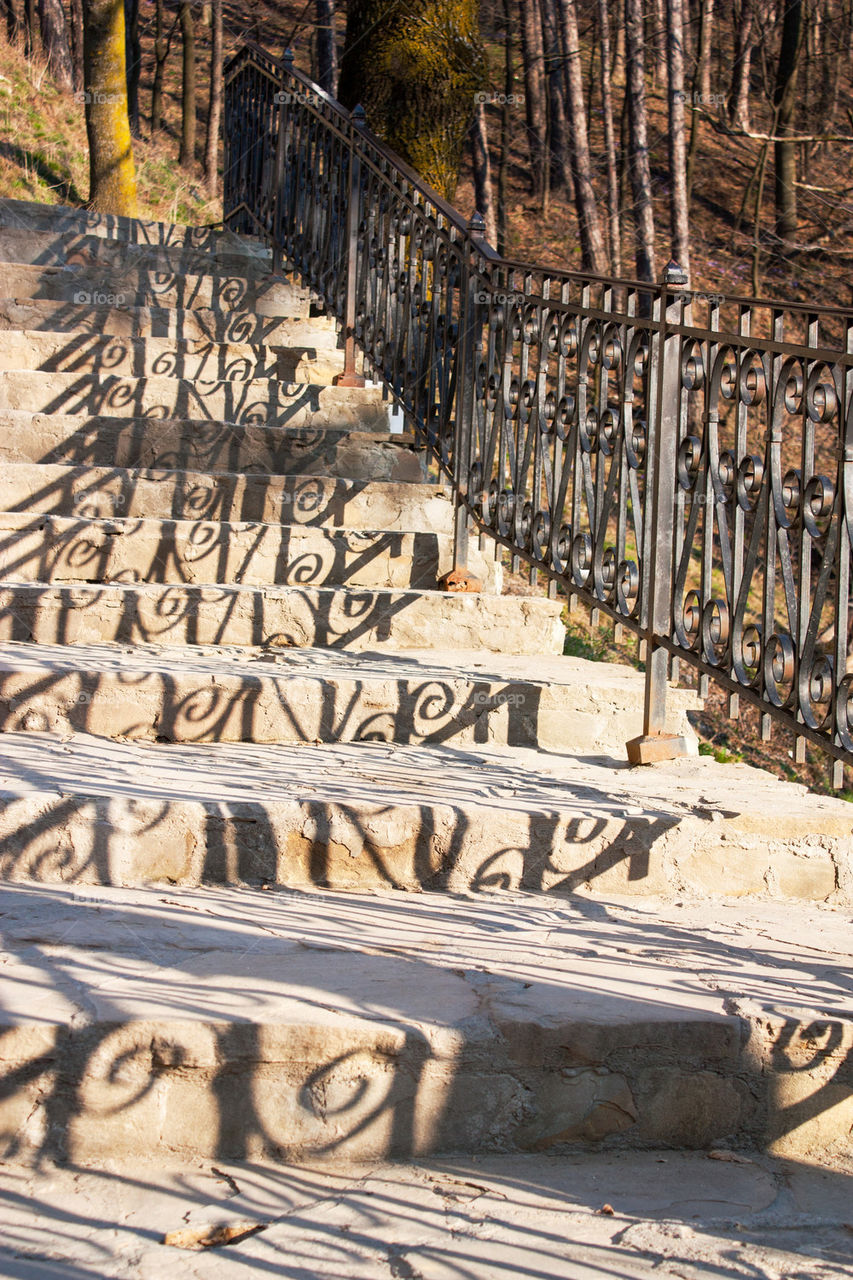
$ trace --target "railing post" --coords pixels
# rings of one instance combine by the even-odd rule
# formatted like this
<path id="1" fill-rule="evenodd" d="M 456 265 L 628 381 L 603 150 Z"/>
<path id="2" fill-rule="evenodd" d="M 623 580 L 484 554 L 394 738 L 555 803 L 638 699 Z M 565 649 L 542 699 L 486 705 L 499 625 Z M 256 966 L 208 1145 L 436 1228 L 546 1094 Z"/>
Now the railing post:
<path id="1" fill-rule="evenodd" d="M 347 251 L 347 269 L 344 328 L 345 350 L 344 372 L 333 379 L 334 385 L 346 387 L 363 387 L 366 379 L 356 371 L 356 347 L 355 336 L 357 301 L 358 235 L 360 191 L 360 162 L 357 149 L 352 139 L 350 144 L 346 235 Z M 364 126 L 366 121 L 364 108 L 358 105 L 351 111 L 350 120 L 355 131 Z"/>
<path id="2" fill-rule="evenodd" d="M 281 204 L 287 148 L 287 140 L 289 116 L 285 109 L 288 78 L 294 62 L 294 55 L 291 49 L 286 49 L 282 58 L 283 67 L 280 92 L 277 140 L 273 179 L 273 190 L 271 204 L 271 237 L 273 254 L 272 265 L 273 274 L 280 274 L 282 267 L 282 248 L 278 234 L 281 222 Z"/>
<path id="3" fill-rule="evenodd" d="M 687 286 L 688 276 L 673 262 L 668 263 L 659 297 L 654 302 L 649 381 L 650 421 L 655 424 L 654 445 L 648 458 L 654 473 L 647 479 L 652 491 L 647 497 L 646 519 L 651 519 L 649 562 L 646 568 L 647 609 L 646 614 L 646 661 L 643 734 L 627 743 L 628 760 L 633 766 L 672 759 L 691 752 L 687 737 L 666 732 L 666 700 L 670 658 L 669 649 L 655 644 L 655 637 L 672 635 L 673 550 L 674 538 L 676 464 L 679 440 L 681 364 L 681 336 L 669 330 L 682 320 L 683 304 L 678 292 Z"/>
<path id="4" fill-rule="evenodd" d="M 453 560 L 454 572 L 467 570 L 469 545 L 469 516 L 467 504 L 473 427 L 475 384 L 475 327 L 477 314 L 476 287 L 476 274 L 472 267 L 472 245 L 466 245 L 462 282 L 463 302 L 459 339 L 453 470 L 454 478 L 454 549 Z M 468 223 L 468 234 L 473 239 L 482 239 L 485 235 L 485 223 L 481 213 L 475 212 Z"/>

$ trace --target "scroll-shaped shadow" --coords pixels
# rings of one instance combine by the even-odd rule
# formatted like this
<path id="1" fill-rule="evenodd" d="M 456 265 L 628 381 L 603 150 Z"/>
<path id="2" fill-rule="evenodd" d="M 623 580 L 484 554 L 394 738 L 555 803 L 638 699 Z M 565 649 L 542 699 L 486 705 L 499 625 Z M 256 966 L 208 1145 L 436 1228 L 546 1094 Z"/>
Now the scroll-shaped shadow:
<path id="1" fill-rule="evenodd" d="M 724 1138 L 761 1146 L 808 1126 L 813 1151 L 839 1095 L 852 1098 L 850 1022 L 839 1012 L 819 1019 L 833 1056 L 825 1080 L 808 1091 L 807 1110 L 794 1115 L 777 1101 L 789 1066 L 759 1064 L 744 1045 L 744 1021 L 755 1039 L 780 1000 L 775 949 L 757 953 L 711 931 L 612 914 L 605 904 L 578 904 L 557 914 L 532 899 L 468 901 L 448 898 L 264 895 L 260 901 L 215 894 L 100 900 L 38 886 L 13 886 L 0 894 L 7 954 L 5 1026 L 0 1037 L 0 1130 L 5 1158 L 101 1163 L 126 1155 L 170 1150 L 203 1159 L 420 1157 L 437 1153 L 674 1146 L 701 1149 Z M 812 999 L 827 999 L 842 1011 L 847 994 L 823 955 L 785 956 L 788 972 Z M 722 1012 L 726 994 L 734 991 L 761 1010 L 748 1018 Z M 683 1102 L 704 1092 L 719 1101 L 698 1111 Z M 804 1041 L 816 1028 L 807 1015 L 798 1027 Z"/>

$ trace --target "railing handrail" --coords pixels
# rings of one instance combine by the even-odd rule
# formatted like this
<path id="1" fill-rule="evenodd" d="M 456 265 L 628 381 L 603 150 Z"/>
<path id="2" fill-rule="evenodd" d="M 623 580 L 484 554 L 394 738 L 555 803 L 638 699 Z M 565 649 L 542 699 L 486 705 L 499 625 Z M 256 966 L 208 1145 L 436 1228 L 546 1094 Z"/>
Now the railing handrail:
<path id="1" fill-rule="evenodd" d="M 833 756 L 835 786 L 853 763 L 853 661 L 847 674 L 853 537 L 853 309 L 701 292 L 532 264 L 504 257 L 366 127 L 357 110 L 351 113 L 291 64 L 248 44 L 226 67 L 226 219 L 269 237 L 273 250 L 319 294 L 345 327 L 347 379 L 355 379 L 356 346 L 368 371 L 389 389 L 453 488 L 456 561 L 464 564 L 470 523 L 566 593 L 632 629 L 647 645 L 644 737 L 634 751 L 663 749 L 666 679 L 680 659 L 727 690 L 733 714 L 741 699 L 759 708 L 763 734 L 774 720 L 793 733 L 797 761 L 810 740 Z"/>

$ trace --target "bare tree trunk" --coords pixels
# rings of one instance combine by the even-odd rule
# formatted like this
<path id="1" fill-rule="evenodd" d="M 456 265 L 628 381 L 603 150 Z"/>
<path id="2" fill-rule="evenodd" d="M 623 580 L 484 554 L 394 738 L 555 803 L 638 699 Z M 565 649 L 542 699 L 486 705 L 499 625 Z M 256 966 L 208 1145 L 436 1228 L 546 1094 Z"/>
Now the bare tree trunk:
<path id="1" fill-rule="evenodd" d="M 182 167 L 192 170 L 195 164 L 196 106 L 195 34 L 191 3 L 187 0 L 182 0 L 180 11 L 183 53 L 182 88 L 182 129 L 179 162 Z"/>
<path id="2" fill-rule="evenodd" d="M 155 21 L 155 40 L 154 44 L 155 62 L 152 91 L 151 120 L 151 127 L 152 137 L 158 133 L 162 126 L 164 68 L 169 49 L 164 30 L 164 0 L 156 0 Z"/>
<path id="3" fill-rule="evenodd" d="M 775 185 L 776 235 L 783 241 L 795 239 L 798 227 L 796 177 L 797 143 L 780 140 L 794 132 L 797 72 L 803 35 L 802 0 L 788 0 L 784 11 L 782 35 L 774 94 L 774 104 L 776 111 L 776 132 L 780 139 L 775 144 Z"/>
<path id="4" fill-rule="evenodd" d="M 335 0 L 316 0 L 318 78 L 318 82 L 323 89 L 332 96 L 337 96 L 337 57 L 334 26 L 335 14 Z"/>
<path id="5" fill-rule="evenodd" d="M 654 54 L 654 85 L 661 88 L 667 83 L 667 69 L 665 0 L 652 0 L 651 10 L 652 34 L 651 47 Z"/>
<path id="6" fill-rule="evenodd" d="M 489 244 L 496 248 L 498 236 L 496 207 L 494 199 L 485 107 L 482 102 L 477 105 L 475 116 L 471 127 L 472 161 L 476 209 L 484 218 L 486 230 L 485 237 Z"/>
<path id="7" fill-rule="evenodd" d="M 220 125 L 223 105 L 223 21 L 222 0 L 212 0 L 212 35 L 210 77 L 209 104 L 204 165 L 205 169 L 205 182 L 208 193 L 212 198 L 218 191 L 218 169 Z"/>
<path id="8" fill-rule="evenodd" d="M 541 198 L 544 189 L 545 143 L 547 109 L 545 91 L 543 34 L 539 0 L 519 0 L 521 43 L 525 90 L 525 107 L 528 145 L 530 156 L 530 178 L 531 192 L 535 198 Z"/>
<path id="9" fill-rule="evenodd" d="M 754 0 L 741 0 L 739 20 L 735 24 L 735 51 L 729 99 L 729 118 L 732 125 L 745 130 L 749 130 L 749 94 L 754 22 Z"/>
<path id="10" fill-rule="evenodd" d="M 42 43 L 50 71 L 59 90 L 64 93 L 71 93 L 73 89 L 73 67 L 67 25 L 64 11 L 60 0 L 39 0 L 38 6 Z"/>
<path id="11" fill-rule="evenodd" d="M 610 32 L 607 0 L 598 0 L 601 64 L 601 92 L 605 151 L 607 159 L 608 203 L 608 222 L 611 272 L 618 277 L 622 273 L 621 250 L 621 229 L 618 170 L 614 129 L 612 95 L 609 72 L 610 62 Z"/>
<path id="12" fill-rule="evenodd" d="M 700 0 L 699 19 L 699 28 L 697 46 L 695 75 L 693 79 L 694 92 L 698 93 L 702 106 L 707 107 L 711 98 L 712 40 L 714 13 L 714 0 Z"/>
<path id="13" fill-rule="evenodd" d="M 71 12 L 71 19 L 70 23 L 73 69 L 73 81 L 75 92 L 83 91 L 85 78 L 84 71 L 84 28 L 82 0 L 71 0 L 70 8 Z"/>
<path id="14" fill-rule="evenodd" d="M 35 0 L 24 0 L 24 51 L 26 59 L 32 58 L 37 40 L 37 29 Z"/>
<path id="15" fill-rule="evenodd" d="M 627 72 L 626 93 L 628 108 L 629 140 L 629 168 L 632 190 L 636 244 L 636 267 L 638 279 L 653 282 L 656 277 L 654 227 L 648 143 L 648 129 L 645 90 L 644 41 L 642 0 L 626 0 L 626 46 Z"/>
<path id="16" fill-rule="evenodd" d="M 588 141 L 582 72 L 575 0 L 560 0 L 559 11 L 563 52 L 567 62 L 568 100 L 571 164 L 583 267 L 597 274 L 605 274 L 607 267 L 604 241 L 601 229 L 592 177 L 592 168 Z"/>
<path id="17" fill-rule="evenodd" d="M 689 275 L 690 266 L 689 221 L 689 203 L 687 187 L 687 158 L 685 120 L 684 67 L 684 21 L 683 0 L 667 0 L 667 35 L 669 114 L 669 150 L 672 258 Z"/>
<path id="18" fill-rule="evenodd" d="M 84 0 L 84 25 L 85 111 L 89 147 L 90 177 L 89 205 L 99 211 L 135 217 L 137 213 L 137 195 L 132 146 L 127 110 L 124 11 L 123 0 Z"/>
<path id="19" fill-rule="evenodd" d="M 125 0 L 126 52 L 127 79 L 128 85 L 128 114 L 132 137 L 140 137 L 139 86 L 141 67 L 141 48 L 139 30 L 139 0 Z"/>
<path id="20" fill-rule="evenodd" d="M 514 51 L 513 28 L 510 0 L 502 0 L 504 49 L 504 91 L 501 115 L 501 144 L 498 176 L 497 243 L 498 252 L 505 255 L 508 251 L 509 237 L 507 206 L 507 200 L 510 136 L 510 100 L 513 90 L 514 78 L 513 55 Z"/>
<path id="21" fill-rule="evenodd" d="M 0 4 L 6 28 L 7 37 L 10 43 L 16 41 L 19 33 L 19 23 L 15 4 L 15 0 L 2 0 Z"/>
<path id="22" fill-rule="evenodd" d="M 569 166 L 567 158 L 568 132 L 565 71 L 560 49 L 560 40 L 556 4 L 558 0 L 542 0 L 543 42 L 545 52 L 545 71 L 548 90 L 548 130 L 546 140 L 546 179 L 549 192 L 564 187 Z"/>
<path id="23" fill-rule="evenodd" d="M 615 43 L 611 75 L 614 83 L 619 84 L 624 82 L 626 65 L 626 51 L 625 24 L 619 11 L 620 7 L 617 3 L 617 17 Z"/>

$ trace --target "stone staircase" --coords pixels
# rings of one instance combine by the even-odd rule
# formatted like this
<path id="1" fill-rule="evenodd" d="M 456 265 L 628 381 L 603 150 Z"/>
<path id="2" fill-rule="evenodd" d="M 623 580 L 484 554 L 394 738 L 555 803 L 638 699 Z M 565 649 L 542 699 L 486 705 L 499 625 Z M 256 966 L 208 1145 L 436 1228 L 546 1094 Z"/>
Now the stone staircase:
<path id="1" fill-rule="evenodd" d="M 853 898 L 850 806 L 746 768 L 696 757 L 637 771 L 626 767 L 623 743 L 641 730 L 642 676 L 564 656 L 560 601 L 502 593 L 501 565 L 474 544 L 470 565 L 483 590 L 448 594 L 438 584 L 452 565 L 452 502 L 405 431 L 395 431 L 379 387 L 336 388 L 343 360 L 336 328 L 292 282 L 274 276 L 262 245 L 226 232 L 166 226 L 0 201 L 0 920 L 3 932 L 0 1131 L 4 1159 L 350 1159 L 457 1153 L 703 1148 L 719 1143 L 829 1157 L 853 1125 L 849 959 L 843 932 Z M 673 729 L 686 731 L 691 694 L 672 691 Z"/>

